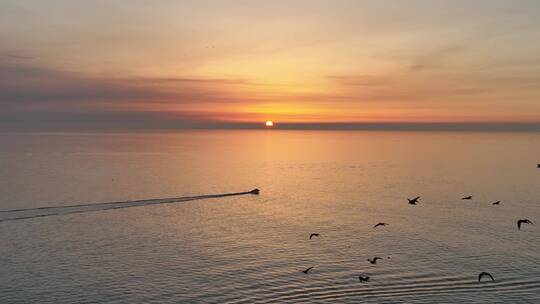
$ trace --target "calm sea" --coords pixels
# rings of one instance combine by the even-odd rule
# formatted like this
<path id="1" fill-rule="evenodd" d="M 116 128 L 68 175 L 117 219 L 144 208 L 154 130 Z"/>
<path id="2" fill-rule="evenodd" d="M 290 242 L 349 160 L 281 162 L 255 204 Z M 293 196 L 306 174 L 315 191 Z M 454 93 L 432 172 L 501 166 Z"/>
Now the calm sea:
<path id="1" fill-rule="evenodd" d="M 540 133 L 502 133 L 293 131 L 261 130 L 257 131 L 191 131 L 155 134 L 0 134 L 0 303 L 446 303 L 540 303 L 540 168 Z M 261 194 L 194 200 L 168 204 L 141 203 L 138 207 L 115 208 L 105 205 L 44 209 L 35 208 L 248 191 L 259 187 Z M 476 282 L 481 271 L 492 273 L 496 282 Z M 526 217 L 536 224 L 517 229 L 515 221 Z M 418 206 L 407 205 L 407 198 L 421 196 Z M 384 257 L 373 266 L 366 260 L 375 256 Z M 371 276 L 368 283 L 359 282 L 358 275 Z M 377 222 L 387 222 L 389 226 L 372 228 Z M 315 266 L 307 275 L 300 271 Z M 470 194 L 473 200 L 460 200 Z M 309 240 L 310 233 L 321 234 Z"/>

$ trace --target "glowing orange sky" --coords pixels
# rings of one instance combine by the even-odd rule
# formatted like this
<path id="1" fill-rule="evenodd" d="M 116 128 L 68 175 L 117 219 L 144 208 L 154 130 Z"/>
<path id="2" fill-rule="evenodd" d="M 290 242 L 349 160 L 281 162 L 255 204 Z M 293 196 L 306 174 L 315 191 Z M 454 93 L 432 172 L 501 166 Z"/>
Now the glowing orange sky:
<path id="1" fill-rule="evenodd" d="M 92 2 L 59 0 L 34 2 L 16 1 L 0 3 L 0 103 L 6 116 L 57 119 L 83 114 L 96 121 L 167 113 L 177 120 L 196 121 L 264 122 L 269 119 L 279 122 L 476 122 L 489 121 L 540 122 L 540 3 L 536 1 L 406 1 L 357 1 L 353 0 L 319 1 L 159 1 L 155 2 L 121 1 Z"/>

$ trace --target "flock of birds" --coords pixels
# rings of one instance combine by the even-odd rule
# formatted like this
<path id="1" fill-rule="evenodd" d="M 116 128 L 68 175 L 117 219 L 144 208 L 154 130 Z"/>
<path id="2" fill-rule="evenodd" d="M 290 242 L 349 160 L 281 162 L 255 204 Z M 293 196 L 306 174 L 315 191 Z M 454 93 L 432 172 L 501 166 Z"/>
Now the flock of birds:
<path id="1" fill-rule="evenodd" d="M 481 272 L 478 276 L 478 282 L 482 282 L 482 278 L 488 277 L 494 282 L 495 280 L 491 273 L 485 272 Z M 528 219 L 517 219 L 517 226 L 520 231 L 523 224 L 533 224 L 533 222 Z M 408 204 L 413 205 L 417 205 L 421 197 L 417 195 L 417 197 L 410 199 L 406 199 L 408 200 Z M 366 275 L 359 275 L 358 277 L 359 281 L 364 283 L 369 281 L 370 277 Z M 366 259 L 372 264 L 376 264 L 378 260 L 384 259 L 380 257 L 375 257 L 371 259 Z M 372 227 L 375 228 L 390 225 L 384 222 L 379 222 Z M 314 237 L 320 237 L 320 233 L 312 233 L 309 237 L 310 241 Z M 313 266 L 301 271 L 305 274 L 308 274 L 310 270 L 316 266 Z M 472 200 L 473 196 L 466 196 L 461 198 L 461 200 Z M 494 205 L 500 205 L 501 201 L 496 201 L 491 204 Z M 537 167 L 540 168 L 540 164 L 538 164 Z M 389 259 L 391 258 L 387 257 Z"/>

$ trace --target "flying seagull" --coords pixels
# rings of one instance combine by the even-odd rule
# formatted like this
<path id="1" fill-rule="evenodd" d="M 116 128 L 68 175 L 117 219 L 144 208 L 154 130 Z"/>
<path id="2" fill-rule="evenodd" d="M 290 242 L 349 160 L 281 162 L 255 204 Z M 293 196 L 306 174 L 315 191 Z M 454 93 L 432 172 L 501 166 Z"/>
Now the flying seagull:
<path id="1" fill-rule="evenodd" d="M 310 267 L 302 271 L 303 273 L 308 274 L 309 271 L 315 267 L 313 266 L 311 267 Z"/>
<path id="2" fill-rule="evenodd" d="M 309 238 L 310 239 L 312 239 L 312 237 L 318 237 L 321 235 L 317 233 L 312 233 Z"/>
<path id="3" fill-rule="evenodd" d="M 472 198 L 472 196 L 465 196 L 467 197 L 463 197 L 462 200 L 471 200 Z"/>
<path id="4" fill-rule="evenodd" d="M 520 219 L 517 221 L 517 225 L 519 230 L 521 229 L 521 225 L 524 224 L 533 224 L 530 220 L 526 219 Z"/>
<path id="5" fill-rule="evenodd" d="M 380 257 L 375 257 L 372 259 L 366 259 L 372 264 L 376 264 L 376 263 L 378 259 L 383 259 Z"/>
<path id="6" fill-rule="evenodd" d="M 382 222 L 380 222 L 378 223 L 377 224 L 373 226 L 373 228 L 377 228 L 379 226 L 385 226 L 389 224 Z"/>
<path id="7" fill-rule="evenodd" d="M 412 205 L 416 205 L 417 204 L 420 197 L 419 195 L 418 197 L 416 197 L 412 199 L 408 199 L 408 203 Z"/>
<path id="8" fill-rule="evenodd" d="M 497 202 L 493 202 L 492 205 L 499 205 L 501 201 L 495 201 Z"/>
<path id="9" fill-rule="evenodd" d="M 492 281 L 495 281 L 493 277 L 490 273 L 486 272 L 481 272 L 478 276 L 478 282 L 480 282 L 482 278 L 482 277 L 486 276 L 490 277 Z"/>
<path id="10" fill-rule="evenodd" d="M 358 277 L 360 282 L 368 282 L 370 278 L 371 277 L 367 276 L 363 277 L 364 276 L 360 276 Z"/>

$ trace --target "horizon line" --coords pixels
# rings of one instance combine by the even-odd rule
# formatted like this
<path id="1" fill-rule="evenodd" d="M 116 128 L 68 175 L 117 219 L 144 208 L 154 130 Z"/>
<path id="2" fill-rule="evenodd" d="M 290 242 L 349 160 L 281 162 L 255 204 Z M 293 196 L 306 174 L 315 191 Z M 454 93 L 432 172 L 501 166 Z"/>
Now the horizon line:
<path id="1" fill-rule="evenodd" d="M 256 122 L 192 122 L 180 122 L 176 124 L 156 125 L 148 125 L 142 128 L 131 124 L 121 125 L 105 125 L 100 127 L 92 126 L 61 126 L 57 125 L 43 126 L 39 128 L 14 126 L 11 128 L 0 128 L 0 133 L 37 133 L 58 132 L 62 133 L 93 132 L 105 132 L 158 131 L 203 130 L 301 130 L 339 131 L 337 130 L 350 131 L 459 131 L 464 132 L 468 131 L 491 132 L 540 132 L 540 122 L 283 122 L 285 123 L 274 122 L 274 127 L 266 127 L 264 123 Z"/>

